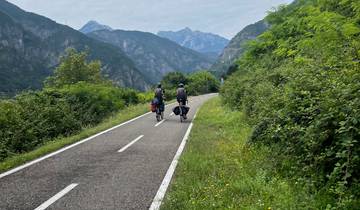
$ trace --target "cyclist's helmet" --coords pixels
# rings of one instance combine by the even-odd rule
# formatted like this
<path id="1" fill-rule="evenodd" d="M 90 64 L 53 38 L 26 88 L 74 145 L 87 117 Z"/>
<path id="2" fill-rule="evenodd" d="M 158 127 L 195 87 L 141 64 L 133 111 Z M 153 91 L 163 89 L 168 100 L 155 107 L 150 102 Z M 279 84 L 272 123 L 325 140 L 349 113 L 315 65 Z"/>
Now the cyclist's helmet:
<path id="1" fill-rule="evenodd" d="M 158 83 L 157 86 L 159 88 L 163 87 L 162 86 L 161 83 Z"/>
<path id="2" fill-rule="evenodd" d="M 178 86 L 179 88 L 183 88 L 184 86 L 183 82 L 182 84 L 181 82 Z"/>

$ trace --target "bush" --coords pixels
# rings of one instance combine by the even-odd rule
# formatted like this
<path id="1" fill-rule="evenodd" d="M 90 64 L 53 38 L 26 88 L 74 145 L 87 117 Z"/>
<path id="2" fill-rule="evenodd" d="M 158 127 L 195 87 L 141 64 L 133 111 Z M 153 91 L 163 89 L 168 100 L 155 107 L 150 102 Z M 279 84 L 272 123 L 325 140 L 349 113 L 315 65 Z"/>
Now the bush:
<path id="1" fill-rule="evenodd" d="M 187 91 L 188 89 L 188 94 L 193 95 L 197 95 L 209 93 L 213 93 L 218 91 L 220 84 L 220 82 L 216 79 L 214 75 L 213 76 L 210 72 L 204 71 L 200 71 L 189 75 L 188 78 L 188 86 Z"/>
<path id="2" fill-rule="evenodd" d="M 287 7 L 282 7 L 267 17 L 272 27 L 255 41 L 249 43 L 247 53 L 237 62 L 238 70 L 229 77 L 221 91 L 225 103 L 234 108 L 243 110 L 255 128 L 249 143 L 266 144 L 271 146 L 278 161 L 278 165 L 284 176 L 291 178 L 296 182 L 305 183 L 320 196 L 330 195 L 335 201 L 328 204 L 339 209 L 353 209 L 360 204 L 359 180 L 360 152 L 360 111 L 360 64 L 360 45 L 359 4 L 354 1 L 337 1 L 333 0 L 319 1 L 298 1 Z"/>
<path id="3" fill-rule="evenodd" d="M 183 83 L 189 95 L 198 95 L 216 92 L 219 90 L 220 82 L 216 79 L 214 75 L 207 71 L 199 71 L 189 75 L 185 75 L 180 72 L 173 72 L 166 74 L 161 82 L 165 91 L 165 98 L 170 99 L 176 98 L 176 90 L 179 84 Z"/>
<path id="4" fill-rule="evenodd" d="M 29 151 L 42 144 L 57 137 L 71 135 L 78 132 L 85 127 L 95 125 L 113 113 L 122 109 L 127 105 L 135 104 L 141 101 L 137 92 L 133 90 L 118 88 L 110 85 L 98 84 L 90 84 L 81 82 L 74 85 L 68 85 L 58 89 L 48 88 L 41 91 L 24 93 L 19 95 L 13 100 L 5 100 L 0 102 L 0 161 L 13 154 Z"/>
<path id="5" fill-rule="evenodd" d="M 20 153 L 32 150 L 39 145 L 61 136 L 68 136 L 73 134 L 79 132 L 82 128 L 95 125 L 113 113 L 118 111 L 126 106 L 143 102 L 148 99 L 148 95 L 141 95 L 135 90 L 116 87 L 102 77 L 100 73 L 100 62 L 86 62 L 87 53 L 79 53 L 71 48 L 63 58 L 53 77 L 48 78 L 46 88 L 41 91 L 24 93 L 19 95 L 13 100 L 4 100 L 0 101 L 0 161 L 13 154 Z"/>

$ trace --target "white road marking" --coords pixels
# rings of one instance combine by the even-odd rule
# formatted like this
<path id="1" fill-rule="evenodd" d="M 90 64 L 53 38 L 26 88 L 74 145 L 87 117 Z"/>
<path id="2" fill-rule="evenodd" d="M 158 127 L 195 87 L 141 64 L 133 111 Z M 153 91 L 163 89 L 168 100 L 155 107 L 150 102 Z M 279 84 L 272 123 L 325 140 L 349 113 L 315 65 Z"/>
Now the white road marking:
<path id="1" fill-rule="evenodd" d="M 165 119 L 157 123 L 154 127 L 158 127 L 160 125 L 167 120 Z"/>
<path id="2" fill-rule="evenodd" d="M 89 137 L 85 139 L 68 146 L 60 149 L 52 153 L 46 155 L 40 158 L 34 160 L 23 165 L 19 166 L 15 168 L 0 174 L 0 179 L 7 176 L 17 172 L 30 166 L 49 158 L 65 151 L 72 148 L 91 140 L 101 135 L 113 130 L 130 123 L 134 121 L 152 113 L 153 112 L 149 112 L 142 115 L 125 122 L 106 130 Z M 165 106 L 167 107 L 172 105 L 176 103 L 172 103 L 167 105 Z"/>
<path id="3" fill-rule="evenodd" d="M 44 210 L 52 204 L 58 200 L 69 192 L 77 186 L 79 184 L 73 183 L 75 184 L 71 184 L 55 195 L 45 202 L 35 209 L 36 210 Z"/>
<path id="4" fill-rule="evenodd" d="M 150 210 L 159 210 L 163 200 L 166 192 L 176 168 L 179 159 L 182 153 L 190 134 L 191 130 L 193 126 L 193 123 L 191 123 L 187 130 L 179 147 L 168 170 L 157 192 L 149 209 Z M 194 120 L 195 119 L 197 112 L 194 116 Z"/>
<path id="5" fill-rule="evenodd" d="M 139 140 L 145 136 L 143 135 L 142 135 L 138 137 L 134 140 L 122 148 L 118 151 L 119 153 L 123 152 L 128 148 Z"/>

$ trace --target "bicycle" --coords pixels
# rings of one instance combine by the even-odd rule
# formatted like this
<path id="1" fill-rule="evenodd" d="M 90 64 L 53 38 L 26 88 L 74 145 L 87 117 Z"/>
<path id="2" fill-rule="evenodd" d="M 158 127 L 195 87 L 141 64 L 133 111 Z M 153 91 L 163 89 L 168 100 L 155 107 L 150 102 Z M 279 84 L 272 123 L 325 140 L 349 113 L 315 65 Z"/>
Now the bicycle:
<path id="1" fill-rule="evenodd" d="M 164 110 L 161 110 L 161 109 L 160 105 L 156 105 L 156 118 L 158 122 L 159 122 L 164 119 Z"/>
<path id="2" fill-rule="evenodd" d="M 181 100 L 179 103 L 179 107 L 180 115 L 179 113 L 180 117 L 180 121 L 181 123 L 185 121 L 187 119 L 186 114 L 183 114 L 183 108 L 181 107 L 185 106 Z"/>

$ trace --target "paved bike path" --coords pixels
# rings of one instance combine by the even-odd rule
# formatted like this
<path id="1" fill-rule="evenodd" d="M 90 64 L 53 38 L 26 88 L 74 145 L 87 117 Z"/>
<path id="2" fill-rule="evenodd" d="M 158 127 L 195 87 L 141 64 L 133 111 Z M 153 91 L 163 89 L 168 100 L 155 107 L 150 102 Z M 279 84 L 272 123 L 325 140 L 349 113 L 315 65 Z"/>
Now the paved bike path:
<path id="1" fill-rule="evenodd" d="M 165 112 L 165 121 L 159 124 L 155 121 L 155 114 L 148 114 L 134 121 L 98 136 L 93 139 L 7 176 L 0 178 L 0 209 L 55 209 L 59 210 L 74 209 L 145 209 L 149 208 L 158 189 L 189 125 L 197 110 L 203 103 L 215 95 L 206 95 L 191 98 L 189 101 L 190 111 L 188 115 L 188 120 L 181 124 L 178 116 L 169 116 L 174 105 L 168 106 Z M 122 148 L 126 150 L 119 153 Z"/>

